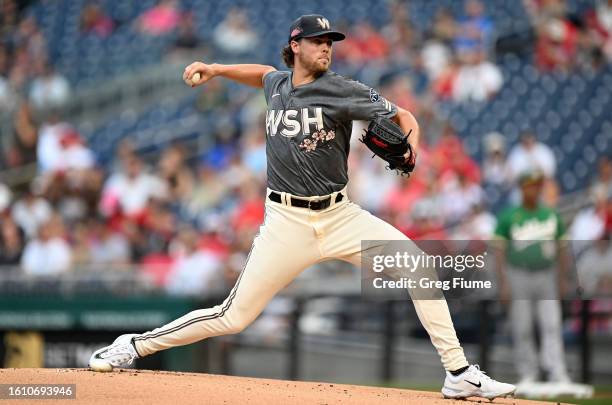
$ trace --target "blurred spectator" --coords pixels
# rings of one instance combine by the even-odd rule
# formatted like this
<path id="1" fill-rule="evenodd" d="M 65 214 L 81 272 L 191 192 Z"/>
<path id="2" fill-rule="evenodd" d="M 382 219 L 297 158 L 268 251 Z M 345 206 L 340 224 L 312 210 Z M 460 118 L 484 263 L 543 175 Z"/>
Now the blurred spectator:
<path id="1" fill-rule="evenodd" d="M 92 151 L 84 145 L 84 141 L 78 132 L 70 125 L 66 123 L 57 121 L 57 116 L 41 126 L 40 135 L 40 141 L 37 147 L 37 154 L 41 173 L 63 173 L 73 171 L 77 173 L 94 167 L 95 163 L 95 157 Z"/>
<path id="2" fill-rule="evenodd" d="M 183 209 L 195 219 L 200 220 L 204 220 L 206 215 L 222 202 L 229 187 L 218 179 L 217 174 L 212 166 L 208 164 L 201 164 L 198 170 L 198 178 L 194 188 L 184 203 Z"/>
<path id="3" fill-rule="evenodd" d="M 403 179 L 394 185 L 384 196 L 384 205 L 382 208 L 390 219 L 394 218 L 404 212 L 411 212 L 414 205 L 421 199 L 428 189 L 428 184 L 421 176 L 416 176 L 409 180 Z"/>
<path id="4" fill-rule="evenodd" d="M 24 231 L 27 237 L 30 238 L 34 237 L 38 232 L 39 227 L 50 220 L 53 213 L 52 208 L 48 201 L 36 194 L 33 190 L 29 190 L 23 197 L 16 201 L 12 208 L 11 214 L 14 220 Z M 34 184 L 30 188 L 35 189 Z"/>
<path id="5" fill-rule="evenodd" d="M 583 290 L 584 294 L 587 298 L 607 296 L 612 295 L 612 247 L 608 236 L 590 243 L 590 247 L 582 254 L 577 263 L 577 269 L 580 286 Z"/>
<path id="6" fill-rule="evenodd" d="M 0 265 L 19 265 L 25 244 L 25 237 L 24 233 L 9 215 L 0 215 Z"/>
<path id="7" fill-rule="evenodd" d="M 51 217 L 49 221 L 41 225 L 36 238 L 28 242 L 22 255 L 21 265 L 26 274 L 37 276 L 53 276 L 70 270 L 72 261 L 71 248 L 64 238 L 64 226 L 59 216 L 56 215 Z"/>
<path id="8" fill-rule="evenodd" d="M 544 174 L 544 183 L 542 193 L 542 201 L 552 207 L 556 206 L 559 195 L 559 190 L 555 178 L 557 167 L 556 159 L 553 152 L 549 146 L 537 141 L 534 134 L 530 131 L 526 131 L 521 136 L 520 142 L 511 149 L 508 156 L 508 174 L 512 183 L 516 182 L 520 175 L 525 172 L 531 170 L 537 170 Z M 512 198 L 516 201 L 520 201 L 520 190 L 515 189 Z"/>
<path id="9" fill-rule="evenodd" d="M 256 182 L 256 180 L 253 176 L 253 174 L 243 163 L 240 155 L 236 153 L 231 156 L 229 164 L 224 170 L 219 179 L 224 182 L 229 187 L 237 191 L 244 185 L 247 183 Z"/>
<path id="10" fill-rule="evenodd" d="M 507 164 L 505 154 L 505 141 L 503 135 L 497 132 L 488 133 L 484 138 L 484 146 L 485 156 L 482 168 L 483 176 L 484 176 L 483 181 L 487 184 L 499 186 L 503 186 L 508 183 Z"/>
<path id="11" fill-rule="evenodd" d="M 548 178 L 554 178 L 556 173 L 557 163 L 553 152 L 549 146 L 537 141 L 535 135 L 530 131 L 526 131 L 521 136 L 520 143 L 517 144 L 510 150 L 508 158 L 508 165 L 509 173 L 511 177 L 511 181 L 516 181 L 521 174 L 530 170 L 539 170 Z"/>
<path id="12" fill-rule="evenodd" d="M 171 32 L 179 25 L 181 18 L 181 13 L 179 7 L 179 2 L 176 0 L 160 0 L 157 5 L 149 9 L 139 16 L 137 22 L 138 28 L 142 33 L 154 36 L 158 36 L 167 34 Z"/>
<path id="13" fill-rule="evenodd" d="M 256 33 L 250 25 L 246 13 L 238 8 L 233 8 L 228 13 L 223 21 L 215 28 L 214 35 L 214 42 L 217 48 L 224 53 L 230 55 L 242 55 L 252 53 L 255 49 L 258 42 L 258 37 Z"/>
<path id="14" fill-rule="evenodd" d="M 174 50 L 190 51 L 196 49 L 201 45 L 201 41 L 198 35 L 194 22 L 194 16 L 193 12 L 188 12 L 184 17 L 181 23 L 178 27 L 178 33 L 176 38 L 174 42 Z"/>
<path id="15" fill-rule="evenodd" d="M 6 212 L 10 206 L 12 197 L 12 193 L 8 186 L 2 183 L 0 183 L 0 215 Z"/>
<path id="16" fill-rule="evenodd" d="M 344 61 L 354 66 L 361 66 L 374 62 L 380 62 L 385 60 L 389 53 L 389 45 L 385 37 L 376 31 L 369 21 L 363 20 L 354 26 L 351 33 L 349 33 L 344 41 L 340 42 L 334 50 L 336 59 Z"/>
<path id="17" fill-rule="evenodd" d="M 89 234 L 90 232 L 87 221 L 83 220 L 84 221 L 78 222 L 71 227 L 69 236 L 70 238 L 71 251 L 72 255 L 72 263 L 75 268 L 78 269 L 82 266 L 90 266 L 91 260 L 89 245 Z"/>
<path id="18" fill-rule="evenodd" d="M 198 111 L 202 113 L 207 113 L 213 115 L 220 114 L 225 111 L 226 107 L 231 101 L 230 93 L 223 80 L 210 80 L 202 87 L 202 91 L 197 94 L 195 106 Z"/>
<path id="19" fill-rule="evenodd" d="M 47 44 L 46 39 L 39 27 L 36 20 L 33 16 L 27 16 L 20 21 L 16 32 L 12 39 L 13 45 L 16 50 L 23 51 L 22 56 L 22 61 L 28 65 L 26 66 L 21 66 L 21 64 L 15 64 L 16 69 L 26 68 L 26 72 L 30 71 L 28 67 L 38 63 L 46 63 L 48 59 Z"/>
<path id="20" fill-rule="evenodd" d="M 607 155 L 600 158 L 598 165 L 598 171 L 597 176 L 594 181 L 591 187 L 592 192 L 598 195 L 605 196 L 605 198 L 612 198 L 612 163 Z"/>
<path id="21" fill-rule="evenodd" d="M 435 73 L 436 77 L 432 83 L 432 92 L 438 99 L 445 100 L 449 100 L 453 99 L 458 73 L 461 66 L 456 58 L 451 57 L 448 62 L 440 71 Z"/>
<path id="22" fill-rule="evenodd" d="M 449 182 L 442 188 L 442 196 L 444 217 L 446 221 L 452 223 L 461 221 L 465 217 L 472 211 L 474 206 L 479 206 L 483 203 L 484 197 L 484 192 L 477 182 L 470 181 L 464 174 L 459 174 L 456 182 Z"/>
<path id="23" fill-rule="evenodd" d="M 605 56 L 609 62 L 612 62 L 612 0 L 599 0 L 596 5 L 595 8 L 588 11 L 585 16 L 585 20 L 589 36 Z"/>
<path id="24" fill-rule="evenodd" d="M 18 23 L 18 9 L 17 4 L 15 0 L 4 0 L 0 2 L 0 39 L 5 40 L 10 37 L 14 33 Z"/>
<path id="25" fill-rule="evenodd" d="M 211 290 L 222 287 L 222 268 L 221 263 L 217 256 L 208 251 L 199 249 L 199 235 L 193 228 L 185 228 L 180 230 L 177 238 L 182 251 L 172 266 L 167 280 L 166 291 L 171 294 L 180 295 L 203 295 L 207 290 Z"/>
<path id="26" fill-rule="evenodd" d="M 536 27 L 538 36 L 536 44 L 535 55 L 535 61 L 537 66 L 544 71 L 551 71 L 558 69 L 566 71 L 571 69 L 574 65 L 576 61 L 576 56 L 578 36 L 577 28 L 568 20 L 562 17 L 547 19 Z"/>
<path id="27" fill-rule="evenodd" d="M 52 65 L 47 63 L 40 68 L 40 75 L 33 80 L 29 95 L 30 101 L 35 109 L 41 110 L 49 108 L 59 108 L 65 105 L 68 101 L 71 94 L 70 86 L 66 78 L 59 73 L 55 71 Z"/>
<path id="28" fill-rule="evenodd" d="M 146 209 L 138 220 L 140 226 L 135 248 L 137 258 L 149 255 L 167 255 L 169 246 L 175 234 L 177 223 L 176 217 L 168 207 L 159 201 L 152 199 L 147 204 Z"/>
<path id="29" fill-rule="evenodd" d="M 30 104 L 25 101 L 20 103 L 19 107 L 13 116 L 12 123 L 12 133 L 8 143 L 7 162 L 9 167 L 14 167 L 34 163 L 37 161 L 37 152 L 38 130 L 36 123 L 34 122 L 32 110 Z"/>
<path id="30" fill-rule="evenodd" d="M 95 158 L 93 152 L 85 146 L 84 141 L 78 132 L 74 128 L 70 127 L 62 133 L 60 140 L 60 145 L 61 149 L 59 166 L 54 170 L 65 171 L 91 169 L 95 164 Z"/>
<path id="31" fill-rule="evenodd" d="M 441 215 L 438 214 L 433 206 L 429 204 L 432 201 L 417 201 L 411 213 L 411 221 L 405 226 L 400 226 L 399 229 L 412 240 L 444 240 L 448 239 L 443 220 Z M 399 221 L 392 221 L 396 223 Z"/>
<path id="32" fill-rule="evenodd" d="M 167 198 L 168 194 L 167 186 L 163 180 L 155 175 L 147 172 L 141 159 L 134 155 L 128 155 L 122 162 L 122 170 L 111 175 L 107 180 L 104 186 L 100 203 L 101 211 L 107 216 L 111 216 L 117 214 L 121 214 L 131 217 L 137 217 L 143 213 L 150 199 L 154 198 L 163 200 Z"/>
<path id="33" fill-rule="evenodd" d="M 445 72 L 446 72 L 451 62 L 452 56 L 451 51 L 447 44 L 440 38 L 436 37 L 431 37 L 425 41 L 420 54 L 422 61 L 424 67 L 430 81 L 436 81 Z"/>
<path id="34" fill-rule="evenodd" d="M 452 239 L 459 240 L 469 241 L 472 240 L 491 240 L 494 234 L 496 223 L 497 222 L 495 216 L 484 208 L 484 204 L 476 204 L 471 207 L 469 213 L 460 221 L 458 226 L 454 231 L 452 235 Z"/>
<path id="35" fill-rule="evenodd" d="M 605 195 L 601 189 L 593 189 L 591 193 L 591 205 L 580 210 L 576 215 L 569 229 L 570 240 L 574 241 L 574 248 L 580 252 L 587 245 L 591 244 L 584 241 L 592 241 L 602 238 L 606 234 L 607 208 L 610 197 Z"/>
<path id="36" fill-rule="evenodd" d="M 266 152 L 265 135 L 260 125 L 245 134 L 241 140 L 241 159 L 248 170 L 258 178 L 262 178 L 265 176 L 267 163 L 266 158 Z"/>
<path id="37" fill-rule="evenodd" d="M 428 101 L 422 102 L 418 119 L 421 132 L 422 144 L 424 144 L 424 151 L 429 154 L 429 145 L 435 145 L 439 140 L 447 126 L 447 120 L 442 115 L 438 113 L 431 97 L 427 97 Z M 422 163 L 423 151 L 419 151 L 419 161 Z"/>
<path id="38" fill-rule="evenodd" d="M 380 213 L 385 203 L 385 199 L 380 197 L 389 195 L 392 189 L 396 188 L 401 180 L 398 176 L 390 176 L 388 171 L 384 162 L 379 159 L 372 159 L 368 149 L 358 143 L 352 145 L 348 163 L 349 177 L 351 180 L 348 185 L 350 195 L 352 200 L 356 201 L 359 205 L 372 212 L 376 213 Z M 354 142 L 367 126 L 367 122 L 358 121 L 353 123 L 351 140 Z M 375 188 L 378 193 L 371 193 Z"/>
<path id="39" fill-rule="evenodd" d="M 201 159 L 201 163 L 211 165 L 216 170 L 223 171 L 221 170 L 226 170 L 231 163 L 237 153 L 236 146 L 233 138 L 234 136 L 234 128 L 224 128 L 219 132 L 215 134 L 215 142 L 209 149 L 205 151 Z"/>
<path id="40" fill-rule="evenodd" d="M 457 26 L 457 31 L 454 42 L 455 49 L 460 53 L 467 52 L 487 52 L 491 45 L 494 28 L 493 21 L 484 14 L 484 4 L 479 0 L 467 0 L 464 4 L 465 16 L 458 19 Z"/>
<path id="41" fill-rule="evenodd" d="M 0 113 L 9 111 L 12 109 L 15 102 L 15 95 L 6 76 L 8 72 L 8 54 L 6 49 L 0 42 Z"/>
<path id="42" fill-rule="evenodd" d="M 491 99 L 501 88 L 503 84 L 503 77 L 501 71 L 497 66 L 486 59 L 486 54 L 483 50 L 473 49 L 475 50 L 465 51 L 461 54 L 462 61 L 453 84 L 453 99 L 460 102 L 471 101 L 481 102 Z"/>
<path id="43" fill-rule="evenodd" d="M 187 167 L 185 160 L 185 152 L 184 148 L 178 145 L 173 145 L 162 153 L 159 162 L 159 174 L 161 178 L 165 180 L 171 200 L 180 201 L 186 198 L 192 189 L 195 180 L 191 169 Z"/>
<path id="44" fill-rule="evenodd" d="M 453 16 L 449 10 L 444 7 L 439 7 L 433 19 L 431 36 L 439 40 L 449 46 L 453 43 L 459 29 Z"/>
<path id="45" fill-rule="evenodd" d="M 98 4 L 92 3 L 88 3 L 84 8 L 81 14 L 80 25 L 81 32 L 89 34 L 89 33 L 97 35 L 99 37 L 104 38 L 108 36 L 112 33 L 114 26 L 112 19 L 107 15 L 104 12 Z"/>
<path id="46" fill-rule="evenodd" d="M 264 205 L 264 201 L 262 197 L 261 185 L 253 179 L 250 181 L 243 182 L 238 191 L 239 194 L 238 205 L 234 211 L 232 222 L 232 227 L 235 233 L 250 233 L 254 234 L 263 222 L 265 213 Z"/>
<path id="47" fill-rule="evenodd" d="M 389 55 L 389 59 L 394 63 L 398 64 L 411 65 L 417 60 L 416 56 L 419 51 L 418 46 L 421 42 L 419 31 L 414 28 L 410 21 L 407 4 L 403 1 L 392 1 L 389 6 L 390 12 L 391 22 L 381 30 L 383 36 L 386 40 L 389 49 L 394 50 Z"/>
<path id="48" fill-rule="evenodd" d="M 112 268 L 117 268 L 117 265 L 122 265 L 129 264 L 131 259 L 131 254 L 129 242 L 122 234 L 114 230 L 100 218 L 94 218 L 89 221 L 88 247 L 90 260 L 92 264 L 105 265 L 111 265 Z"/>
<path id="49" fill-rule="evenodd" d="M 464 176 L 468 181 L 479 184 L 481 181 L 481 173 L 478 164 L 466 153 L 461 140 L 456 134 L 451 125 L 447 124 L 440 138 L 432 149 L 432 164 L 437 173 L 439 183 L 443 187 L 449 182 L 454 182 L 458 175 Z"/>
<path id="50" fill-rule="evenodd" d="M 523 0 L 523 6 L 525 10 L 534 24 L 544 19 L 563 16 L 567 13 L 567 0 Z"/>
<path id="51" fill-rule="evenodd" d="M 381 89 L 381 91 L 387 99 L 396 105 L 409 111 L 416 115 L 420 112 L 420 106 L 417 97 L 414 96 L 413 84 L 410 76 L 406 74 L 400 74 L 395 76 L 392 80 Z"/>
<path id="52" fill-rule="evenodd" d="M 36 154 L 38 161 L 39 172 L 44 173 L 52 171 L 61 164 L 61 156 L 62 152 L 61 141 L 62 135 L 71 129 L 68 124 L 60 120 L 58 114 L 52 113 L 48 118 L 41 126 L 39 132 L 39 137 Z"/>

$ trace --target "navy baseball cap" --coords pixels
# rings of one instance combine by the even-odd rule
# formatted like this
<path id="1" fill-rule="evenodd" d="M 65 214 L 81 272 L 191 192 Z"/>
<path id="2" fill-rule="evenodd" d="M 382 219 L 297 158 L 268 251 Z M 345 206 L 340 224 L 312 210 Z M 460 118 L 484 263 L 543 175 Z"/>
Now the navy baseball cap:
<path id="1" fill-rule="evenodd" d="M 289 31 L 289 37 L 288 42 L 289 42 L 303 38 L 310 38 L 324 35 L 328 35 L 332 41 L 341 41 L 345 39 L 345 35 L 338 31 L 332 30 L 328 19 L 321 15 L 313 14 L 309 15 L 304 15 L 295 20 L 292 24 Z"/>

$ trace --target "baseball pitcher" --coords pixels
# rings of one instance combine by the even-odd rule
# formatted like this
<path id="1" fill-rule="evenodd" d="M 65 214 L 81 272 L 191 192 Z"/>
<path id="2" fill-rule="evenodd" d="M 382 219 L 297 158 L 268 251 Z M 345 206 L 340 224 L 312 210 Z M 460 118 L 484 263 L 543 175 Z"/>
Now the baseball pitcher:
<path id="1" fill-rule="evenodd" d="M 419 141 L 419 127 L 412 114 L 392 104 L 371 88 L 330 71 L 333 41 L 342 41 L 346 35 L 332 29 L 328 20 L 320 15 L 305 15 L 294 21 L 289 30 L 288 42 L 282 51 L 284 62 L 292 71 L 278 71 L 273 67 L 253 64 L 225 65 L 195 62 L 185 68 L 183 80 L 194 88 L 218 76 L 264 90 L 267 106 L 266 120 L 267 187 L 265 220 L 253 244 L 244 268 L 226 300 L 219 306 L 194 311 L 157 329 L 140 334 L 121 335 L 112 345 L 93 352 L 89 366 L 95 370 L 106 371 L 129 364 L 135 359 L 163 350 L 196 342 L 209 337 L 237 333 L 254 321 L 275 294 L 311 265 L 330 259 L 340 259 L 359 266 L 362 257 L 361 240 L 409 240 L 400 231 L 351 202 L 346 193 L 349 144 L 353 121 L 369 121 L 370 125 L 362 141 L 376 154 L 387 161 L 389 167 L 407 175 L 414 167 Z M 475 365 L 469 365 L 457 338 L 445 300 L 414 300 L 416 311 L 440 356 L 447 373 L 442 392 L 448 398 L 484 397 L 490 399 L 513 394 L 516 387 L 491 379 Z"/>

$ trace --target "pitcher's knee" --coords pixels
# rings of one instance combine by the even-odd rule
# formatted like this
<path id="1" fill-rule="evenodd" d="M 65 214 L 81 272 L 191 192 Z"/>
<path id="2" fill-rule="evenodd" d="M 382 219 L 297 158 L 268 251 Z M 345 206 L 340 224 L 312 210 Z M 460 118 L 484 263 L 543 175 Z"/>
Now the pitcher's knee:
<path id="1" fill-rule="evenodd" d="M 242 316 L 236 316 L 232 317 L 228 324 L 227 333 L 230 334 L 237 334 L 243 331 L 252 321 L 246 317 Z"/>

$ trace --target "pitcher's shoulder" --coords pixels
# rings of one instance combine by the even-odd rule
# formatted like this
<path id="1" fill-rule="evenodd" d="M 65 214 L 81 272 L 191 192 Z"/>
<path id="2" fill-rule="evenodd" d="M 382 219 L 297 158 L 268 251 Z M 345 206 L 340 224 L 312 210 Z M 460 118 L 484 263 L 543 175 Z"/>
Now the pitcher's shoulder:
<path id="1" fill-rule="evenodd" d="M 340 91 L 348 92 L 350 94 L 356 90 L 363 89 L 370 89 L 362 83 L 349 77 L 342 75 L 332 71 L 328 71 L 325 76 L 325 85 L 330 86 Z"/>

